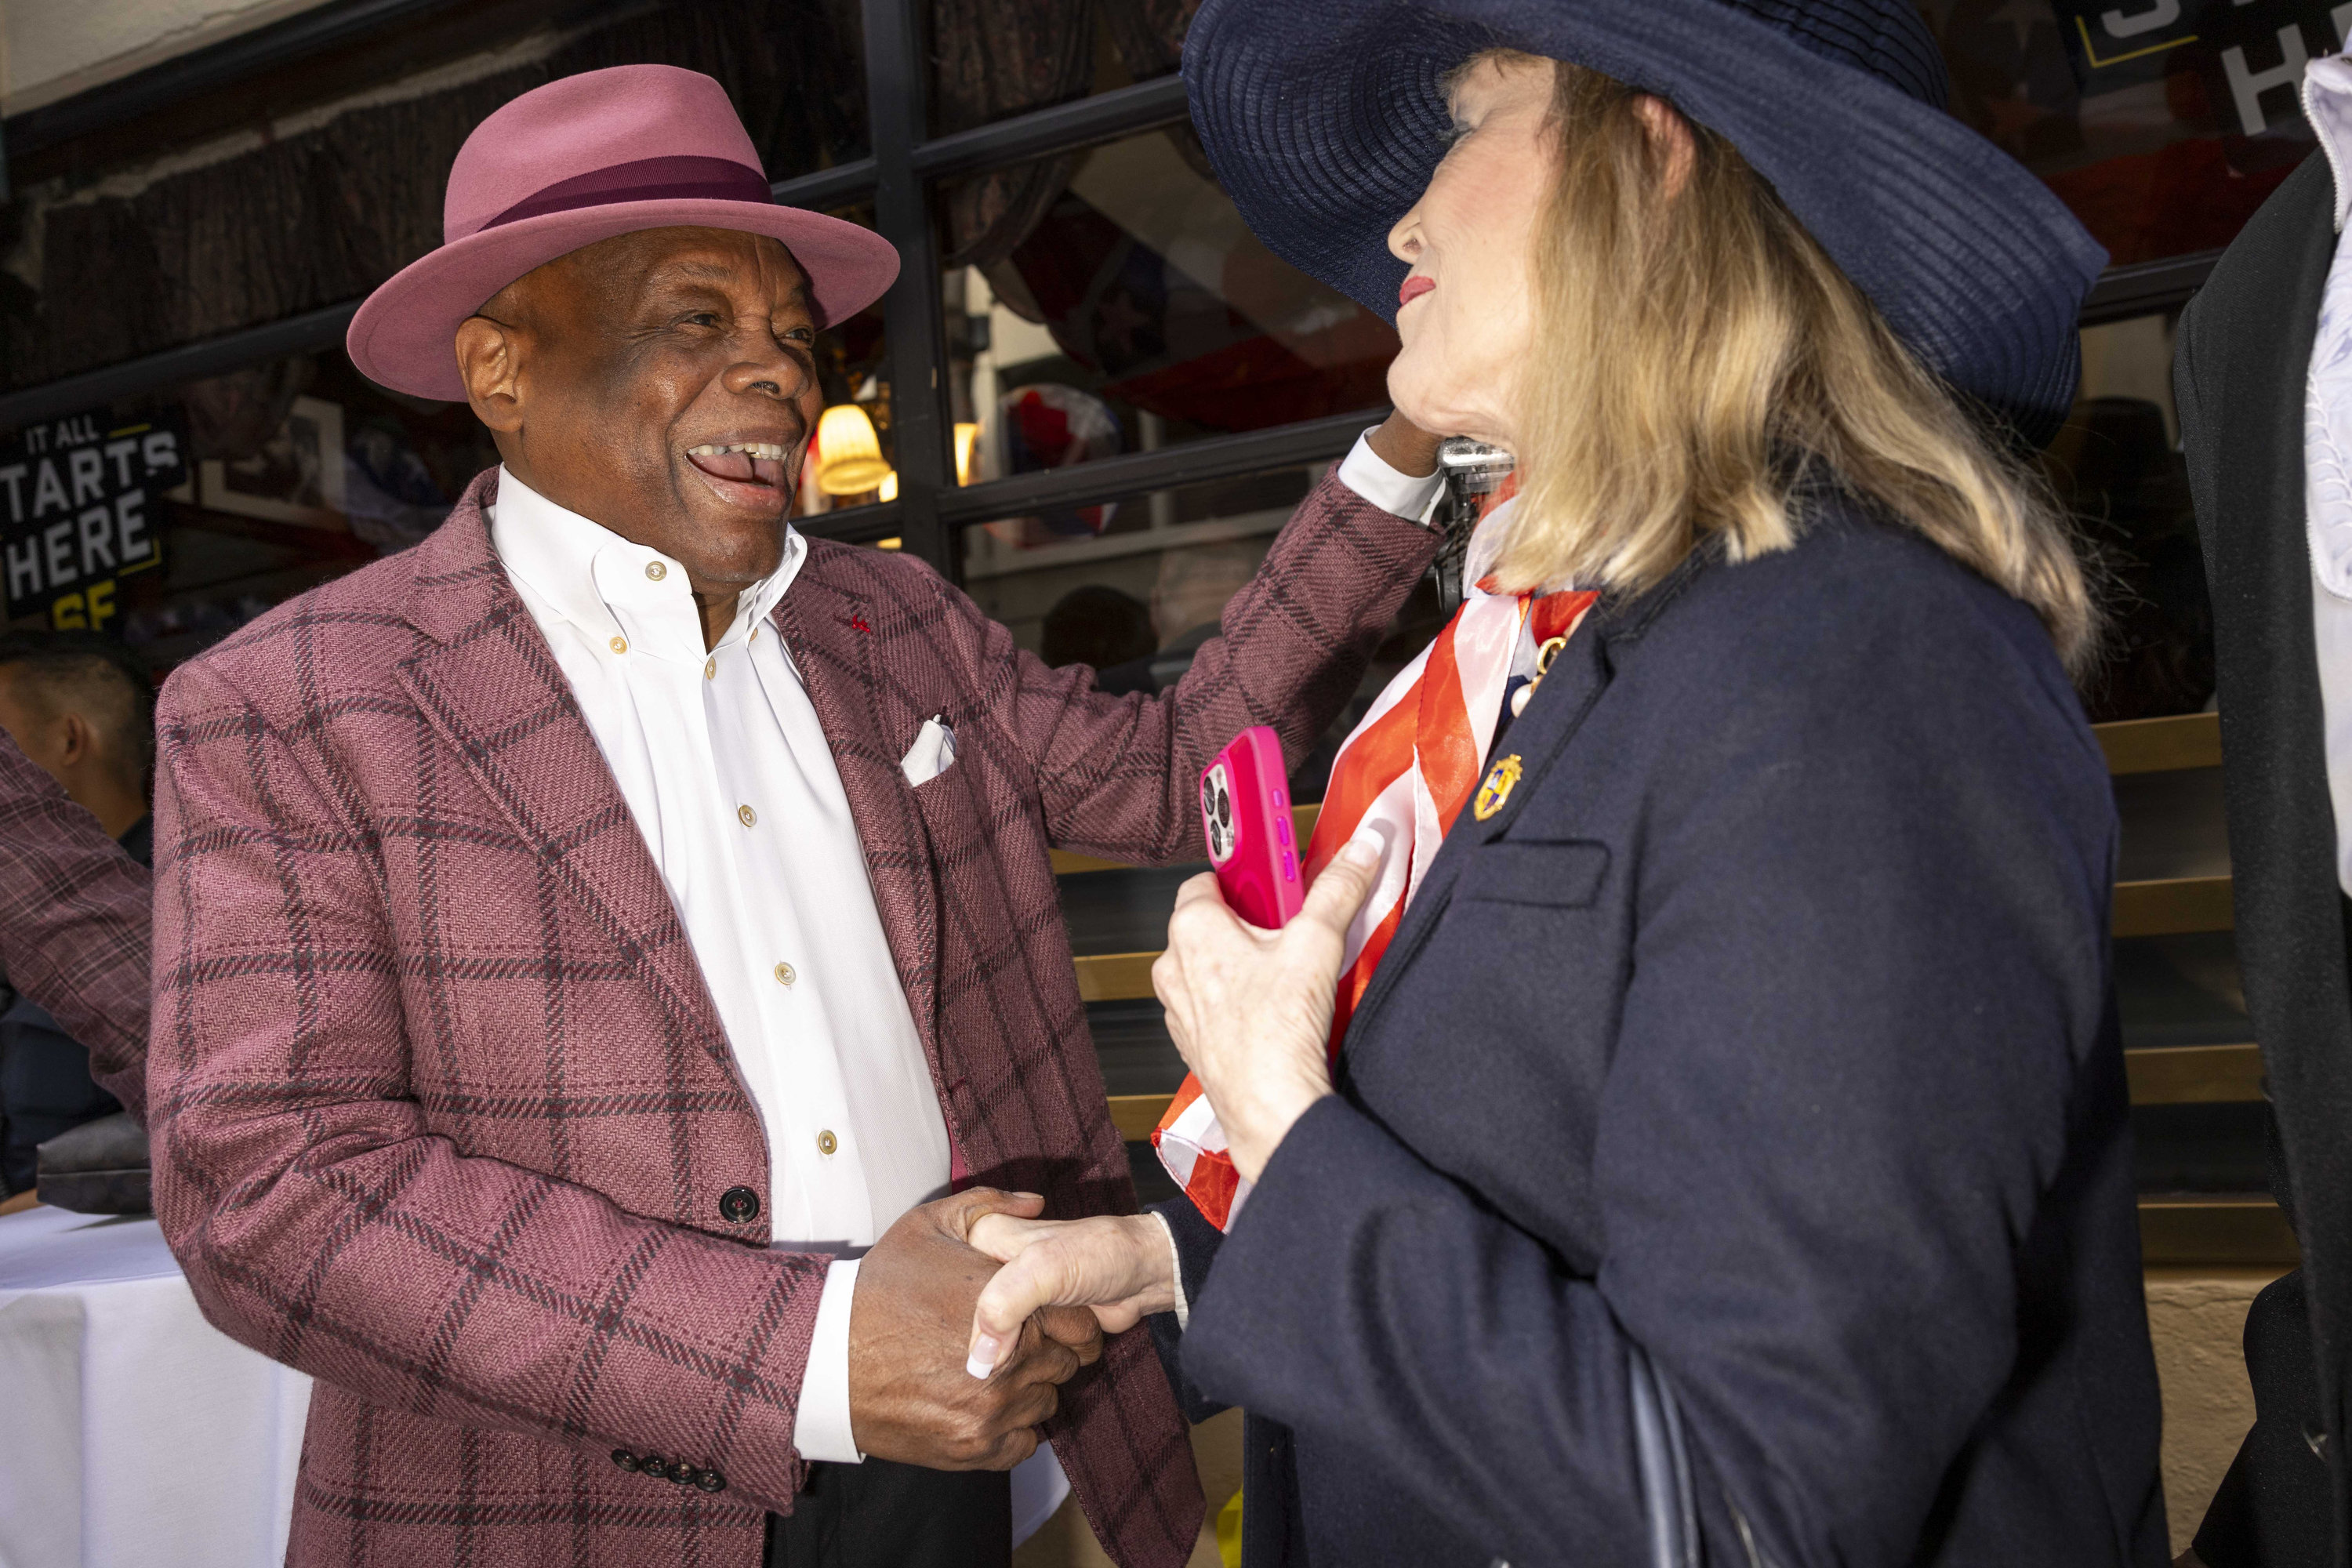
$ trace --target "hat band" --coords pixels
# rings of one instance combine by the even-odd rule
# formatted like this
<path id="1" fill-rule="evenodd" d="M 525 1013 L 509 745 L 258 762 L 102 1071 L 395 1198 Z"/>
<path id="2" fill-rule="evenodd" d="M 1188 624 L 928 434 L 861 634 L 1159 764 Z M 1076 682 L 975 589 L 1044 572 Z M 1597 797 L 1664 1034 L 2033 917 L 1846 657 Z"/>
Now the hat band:
<path id="1" fill-rule="evenodd" d="M 482 223 L 475 233 L 544 215 L 597 206 L 653 200 L 716 199 L 773 205 L 770 184 L 762 172 L 722 157 L 679 155 L 634 161 L 593 171 L 544 188 Z M 451 233 L 450 240 L 465 237 Z"/>

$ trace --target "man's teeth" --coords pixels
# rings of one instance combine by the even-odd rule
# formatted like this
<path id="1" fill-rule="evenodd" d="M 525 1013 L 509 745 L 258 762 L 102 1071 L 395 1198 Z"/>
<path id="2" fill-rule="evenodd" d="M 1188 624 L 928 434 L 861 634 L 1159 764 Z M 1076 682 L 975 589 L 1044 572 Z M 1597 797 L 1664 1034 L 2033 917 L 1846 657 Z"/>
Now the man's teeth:
<path id="1" fill-rule="evenodd" d="M 728 445 L 706 444 L 688 449 L 688 456 L 711 457 L 738 453 L 758 459 L 782 461 L 786 459 L 788 449 L 782 445 L 768 443 L 744 443 Z"/>

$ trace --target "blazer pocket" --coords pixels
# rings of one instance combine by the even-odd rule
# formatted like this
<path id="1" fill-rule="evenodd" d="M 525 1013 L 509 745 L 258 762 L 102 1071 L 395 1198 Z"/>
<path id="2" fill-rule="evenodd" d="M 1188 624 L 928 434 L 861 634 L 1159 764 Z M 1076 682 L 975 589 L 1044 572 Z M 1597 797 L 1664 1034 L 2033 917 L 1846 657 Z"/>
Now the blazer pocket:
<path id="1" fill-rule="evenodd" d="M 1504 839 L 1481 847 L 1465 869 L 1459 896 L 1465 901 L 1559 908 L 1585 908 L 1594 901 L 1611 863 L 1609 846 L 1590 840 L 1530 841 Z"/>

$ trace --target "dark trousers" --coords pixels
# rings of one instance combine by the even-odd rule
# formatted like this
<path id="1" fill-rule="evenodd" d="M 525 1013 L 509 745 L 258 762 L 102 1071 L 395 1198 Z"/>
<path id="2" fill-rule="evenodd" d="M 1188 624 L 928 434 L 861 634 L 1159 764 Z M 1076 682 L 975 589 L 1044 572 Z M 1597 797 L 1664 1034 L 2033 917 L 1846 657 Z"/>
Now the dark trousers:
<path id="1" fill-rule="evenodd" d="M 2194 1540 L 2194 1549 L 2209 1568 L 2317 1568 L 2334 1558 L 2329 1468 L 2313 1439 L 2322 1432 L 2316 1374 L 2302 1270 L 2297 1269 L 2265 1288 L 2252 1304 L 2244 1332 L 2246 1362 L 2256 1405 L 2256 1421 L 2220 1487 Z"/>
<path id="2" fill-rule="evenodd" d="M 860 1465 L 814 1463 L 793 1514 L 768 1516 L 765 1568 L 1008 1568 L 1011 1552 L 1011 1503 L 1009 1477 L 999 1471 L 942 1471 L 871 1458 Z"/>

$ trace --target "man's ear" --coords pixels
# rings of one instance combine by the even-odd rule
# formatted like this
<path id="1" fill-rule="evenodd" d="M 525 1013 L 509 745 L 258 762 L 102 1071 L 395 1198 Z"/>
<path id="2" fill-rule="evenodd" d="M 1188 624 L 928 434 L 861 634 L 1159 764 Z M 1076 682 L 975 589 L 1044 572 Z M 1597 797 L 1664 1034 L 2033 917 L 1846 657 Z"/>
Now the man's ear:
<path id="1" fill-rule="evenodd" d="M 97 737 L 94 729 L 80 713 L 68 710 L 58 715 L 55 727 L 60 765 L 74 766 L 87 761 L 96 748 Z"/>
<path id="2" fill-rule="evenodd" d="M 494 433 L 513 434 L 522 427 L 524 399 L 522 363 L 525 357 L 524 331 L 477 314 L 463 321 L 457 329 L 455 346 L 461 376 L 467 386 L 469 405 L 478 419 Z"/>

